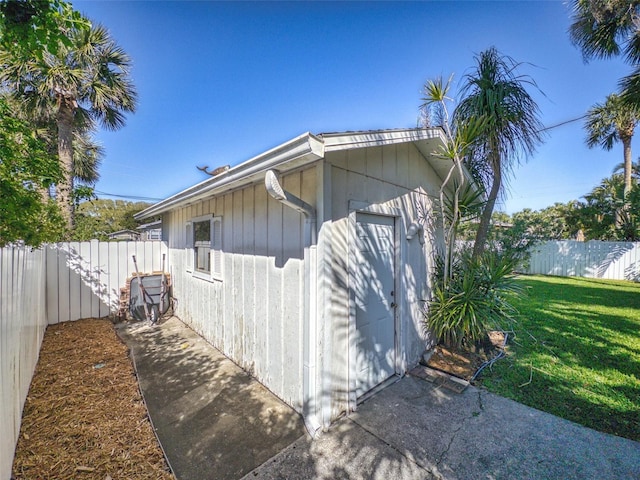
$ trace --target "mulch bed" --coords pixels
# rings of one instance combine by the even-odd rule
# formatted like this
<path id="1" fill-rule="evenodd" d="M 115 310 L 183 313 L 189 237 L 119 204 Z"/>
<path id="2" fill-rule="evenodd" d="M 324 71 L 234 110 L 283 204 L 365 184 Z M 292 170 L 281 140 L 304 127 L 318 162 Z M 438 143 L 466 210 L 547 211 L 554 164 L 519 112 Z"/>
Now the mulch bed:
<path id="1" fill-rule="evenodd" d="M 117 337 L 112 323 L 106 319 L 89 319 L 50 326 L 45 334 L 39 359 L 23 412 L 22 424 L 13 467 L 13 479 L 85 479 L 106 480 L 129 479 L 173 479 L 153 431 L 126 346 Z"/>
<path id="2" fill-rule="evenodd" d="M 428 366 L 451 374 L 468 381 L 472 378 L 480 366 L 485 362 L 496 356 L 503 348 L 504 340 L 504 336 L 503 332 L 494 331 L 489 332 L 487 344 L 484 349 L 471 350 L 467 349 L 457 349 L 438 344 L 435 349 L 427 364 Z"/>

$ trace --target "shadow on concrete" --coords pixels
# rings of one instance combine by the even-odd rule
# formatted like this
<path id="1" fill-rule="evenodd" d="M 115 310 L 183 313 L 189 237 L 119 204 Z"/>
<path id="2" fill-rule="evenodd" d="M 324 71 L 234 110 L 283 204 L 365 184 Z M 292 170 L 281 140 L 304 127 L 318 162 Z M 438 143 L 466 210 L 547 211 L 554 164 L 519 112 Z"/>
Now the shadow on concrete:
<path id="1" fill-rule="evenodd" d="M 305 430 L 300 416 L 175 317 L 153 327 L 145 323 L 121 324 L 117 332 L 131 350 L 140 383 L 155 430 L 175 475 L 179 480 L 236 479 L 257 467 L 304 434 Z"/>
<path id="2" fill-rule="evenodd" d="M 272 459 L 246 476 L 245 480 L 256 479 L 312 478 L 317 479 L 511 479 L 605 479 L 640 478 L 640 443 L 595 431 L 470 386 L 461 394 L 445 390 L 427 381 L 408 376 L 379 393 L 360 406 L 357 412 L 340 420 L 314 442 L 303 437 Z"/>
<path id="3" fill-rule="evenodd" d="M 360 404 L 356 412 L 340 419 L 314 440 L 305 434 L 301 419 L 296 413 L 176 318 L 172 317 L 161 325 L 152 327 L 141 324 L 121 325 L 118 329 L 120 335 L 131 348 L 141 385 L 156 432 L 178 479 L 363 479 L 575 479 L 594 478 L 603 479 L 640 478 L 640 443 L 596 431 L 473 387 L 458 394 L 418 378 L 407 376 Z"/>

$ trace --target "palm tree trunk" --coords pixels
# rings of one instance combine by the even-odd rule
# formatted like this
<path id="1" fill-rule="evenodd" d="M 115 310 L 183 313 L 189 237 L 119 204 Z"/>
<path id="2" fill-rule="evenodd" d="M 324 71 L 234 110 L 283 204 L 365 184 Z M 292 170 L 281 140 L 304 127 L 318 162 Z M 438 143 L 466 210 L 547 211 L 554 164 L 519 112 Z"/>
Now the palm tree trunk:
<path id="1" fill-rule="evenodd" d="M 476 259 L 484 253 L 489 231 L 490 224 L 492 215 L 495 205 L 501 186 L 501 169 L 500 160 L 494 162 L 492 186 L 484 209 L 480 221 L 474 244 L 473 254 L 473 258 Z"/>
<path id="2" fill-rule="evenodd" d="M 627 137 L 625 136 L 622 140 L 623 145 L 624 157 L 624 189 L 625 205 L 626 203 L 626 199 L 628 195 L 631 190 L 632 183 L 632 158 L 631 141 L 631 137 Z"/>
<path id="3" fill-rule="evenodd" d="M 73 179 L 73 148 L 72 144 L 73 134 L 73 111 L 63 105 L 59 109 L 57 117 L 58 139 L 58 153 L 60 165 L 62 172 L 62 180 L 56 187 L 57 200 L 67 227 L 67 235 L 71 233 L 74 223 Z"/>

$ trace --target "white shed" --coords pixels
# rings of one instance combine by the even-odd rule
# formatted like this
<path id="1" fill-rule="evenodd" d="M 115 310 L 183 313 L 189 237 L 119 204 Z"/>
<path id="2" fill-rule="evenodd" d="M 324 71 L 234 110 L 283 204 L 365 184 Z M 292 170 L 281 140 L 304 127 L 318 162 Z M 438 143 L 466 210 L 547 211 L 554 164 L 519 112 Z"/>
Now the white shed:
<path id="1" fill-rule="evenodd" d="M 139 219 L 162 216 L 163 240 L 167 241 L 177 315 L 210 342 L 304 416 L 307 427 L 313 434 L 344 412 L 356 409 L 358 401 L 376 388 L 401 375 L 418 362 L 423 351 L 434 342 L 423 326 L 423 309 L 430 294 L 428 274 L 432 269 L 437 232 L 434 202 L 451 162 L 434 155 L 445 138 L 439 128 L 350 132 L 313 135 L 308 132 L 160 202 L 135 215 Z"/>

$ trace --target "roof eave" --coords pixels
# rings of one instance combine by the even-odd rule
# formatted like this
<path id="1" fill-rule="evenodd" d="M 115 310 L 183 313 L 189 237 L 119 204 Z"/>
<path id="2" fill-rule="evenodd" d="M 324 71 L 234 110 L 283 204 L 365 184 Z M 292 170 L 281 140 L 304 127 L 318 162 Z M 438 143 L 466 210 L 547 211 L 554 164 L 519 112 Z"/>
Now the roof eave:
<path id="1" fill-rule="evenodd" d="M 138 220 L 159 215 L 173 209 L 188 205 L 210 196 L 226 192 L 261 180 L 266 170 L 277 169 L 286 165 L 287 169 L 296 168 L 324 158 L 326 152 L 388 145 L 411 142 L 415 145 L 443 182 L 453 165 L 450 159 L 439 156 L 434 144 L 443 143 L 447 140 L 443 129 L 439 127 L 429 128 L 401 129 L 335 133 L 327 133 L 316 136 L 308 132 L 240 164 L 218 175 L 186 189 L 141 211 L 134 216 Z M 474 184 L 469 172 L 464 168 L 465 178 Z"/>
<path id="2" fill-rule="evenodd" d="M 331 133 L 321 135 L 324 142 L 326 151 L 332 151 L 388 145 L 400 143 L 425 141 L 435 139 L 439 139 L 444 142 L 445 137 L 444 132 L 440 127 L 430 128 L 396 129 L 375 131 L 355 132 Z"/>
<path id="3" fill-rule="evenodd" d="M 449 172 L 456 167 L 450 158 L 444 156 L 439 152 L 433 149 L 432 144 L 426 141 L 416 141 L 415 144 L 418 149 L 434 170 L 442 183 L 449 176 Z M 477 191 L 479 187 L 467 167 L 463 163 L 462 167 L 464 179 Z M 439 138 L 443 145 L 446 141 L 446 137 L 443 130 L 440 128 L 436 128 L 440 133 L 439 137 L 431 137 L 434 138 Z M 453 190 L 453 182 L 450 182 L 447 187 L 448 189 Z"/>
<path id="4" fill-rule="evenodd" d="M 172 209 L 195 202 L 212 195 L 247 184 L 253 183 L 265 172 L 270 169 L 275 169 L 284 164 L 299 166 L 316 161 L 324 156 L 324 142 L 308 132 L 225 171 L 221 174 L 203 181 L 145 209 L 134 216 L 138 220 L 162 214 Z"/>

